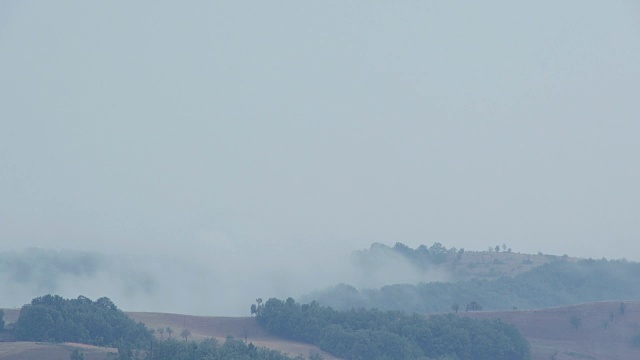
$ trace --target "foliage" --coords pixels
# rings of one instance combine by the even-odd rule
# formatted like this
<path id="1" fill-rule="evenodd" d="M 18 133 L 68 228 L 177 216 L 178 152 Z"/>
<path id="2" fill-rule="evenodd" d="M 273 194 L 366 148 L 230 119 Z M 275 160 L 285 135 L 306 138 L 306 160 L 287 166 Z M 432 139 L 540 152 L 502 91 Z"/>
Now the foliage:
<path id="1" fill-rule="evenodd" d="M 573 315 L 572 317 L 571 315 L 570 321 L 571 325 L 576 329 L 577 329 L 581 326 L 582 322 L 582 320 L 579 316 Z"/>
<path id="2" fill-rule="evenodd" d="M 78 349 L 74 349 L 71 353 L 70 356 L 70 360 L 84 360 L 84 354 L 79 351 Z"/>
<path id="3" fill-rule="evenodd" d="M 467 303 L 466 311 L 478 311 L 482 310 L 482 306 L 475 301 L 471 301 L 468 305 Z"/>
<path id="4" fill-rule="evenodd" d="M 278 351 L 255 346 L 251 343 L 247 344 L 243 341 L 228 337 L 222 346 L 214 339 L 207 339 L 199 343 L 191 342 L 179 341 L 175 339 L 154 342 L 153 350 L 148 353 L 146 360 L 173 360 L 177 359 L 182 360 L 291 360 L 292 358 Z M 302 357 L 297 357 L 296 360 L 302 360 Z"/>
<path id="5" fill-rule="evenodd" d="M 481 303 L 484 309 L 489 310 L 511 309 L 515 307 L 519 309 L 526 309 L 567 305 L 576 303 L 622 299 L 640 299 L 640 264 L 636 262 L 599 260 L 570 261 L 561 258 L 512 277 L 502 277 L 495 280 L 482 280 L 474 279 L 450 283 L 440 282 L 390 285 L 377 289 L 365 289 L 359 290 L 349 285 L 341 284 L 323 291 L 314 293 L 306 297 L 315 299 L 323 305 L 345 310 L 352 308 L 378 308 L 386 310 L 400 310 L 410 312 L 426 313 L 449 312 L 453 303 L 467 303 L 474 301 Z"/>
<path id="6" fill-rule="evenodd" d="M 455 248 L 448 249 L 440 243 L 436 242 L 432 246 L 428 247 L 422 244 L 414 250 L 402 243 L 398 242 L 392 247 L 379 243 L 372 244 L 369 250 L 354 252 L 354 258 L 360 265 L 367 266 L 370 261 L 386 254 L 393 253 L 400 255 L 408 260 L 417 267 L 425 269 L 430 266 L 445 263 L 451 256 L 455 258 L 461 257 L 464 250 L 460 249 L 459 253 Z"/>
<path id="7" fill-rule="evenodd" d="M 191 331 L 188 329 L 183 329 L 180 335 L 181 335 L 181 337 L 185 338 L 185 341 L 188 341 L 188 337 L 191 336 Z"/>
<path id="8" fill-rule="evenodd" d="M 450 356 L 457 359 L 495 360 L 506 359 L 513 360 L 530 358 L 528 343 L 515 327 L 497 321 L 477 320 L 446 315 L 433 316 L 428 319 L 418 315 L 410 315 L 396 311 L 364 310 L 336 311 L 329 307 L 322 307 L 316 302 L 302 305 L 289 298 L 285 301 L 273 298 L 267 301 L 257 318 L 260 324 L 269 332 L 290 339 L 314 344 L 335 355 L 347 359 L 426 359 Z"/>
<path id="9" fill-rule="evenodd" d="M 137 323 L 129 318 L 109 299 L 105 297 L 93 301 L 81 295 L 76 299 L 65 299 L 56 295 L 46 295 L 32 300 L 30 304 L 24 305 L 21 310 L 14 331 L 17 340 L 61 342 L 76 342 L 104 346 L 116 346 L 120 344 L 128 344 L 137 347 L 148 344 L 152 339 L 151 332 L 141 323 Z"/>

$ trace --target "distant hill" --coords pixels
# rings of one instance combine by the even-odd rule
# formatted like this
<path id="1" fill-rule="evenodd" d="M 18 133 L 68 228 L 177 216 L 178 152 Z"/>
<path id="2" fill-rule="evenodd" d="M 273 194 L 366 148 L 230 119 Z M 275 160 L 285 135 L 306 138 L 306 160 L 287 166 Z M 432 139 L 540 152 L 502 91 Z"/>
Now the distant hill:
<path id="1" fill-rule="evenodd" d="M 445 248 L 436 243 L 432 248 L 422 247 L 410 249 L 400 243 L 392 248 L 379 244 L 374 244 L 371 249 L 355 254 L 364 268 L 373 271 L 394 271 L 387 262 L 397 262 L 399 255 L 424 272 L 426 280 L 430 272 L 449 273 L 447 280 L 401 283 L 374 288 L 357 288 L 348 284 L 341 284 L 300 297 L 302 302 L 317 301 L 323 305 L 345 310 L 353 308 L 374 308 L 422 313 L 434 313 L 449 312 L 456 303 L 459 310 L 465 310 L 468 304 L 475 302 L 484 310 L 530 309 L 569 305 L 577 303 L 612 300 L 640 300 L 640 264 L 623 260 L 583 260 L 562 256 L 530 255 L 505 252 L 471 252 Z M 441 255 L 433 256 L 433 247 Z"/>
<path id="2" fill-rule="evenodd" d="M 603 359 L 616 360 L 640 358 L 640 292 L 640 264 L 624 260 L 586 259 L 538 254 L 520 254 L 501 248 L 496 251 L 467 251 L 445 247 L 437 243 L 430 247 L 423 246 L 413 249 L 399 243 L 392 247 L 374 243 L 370 249 L 355 252 L 352 259 L 363 276 L 383 278 L 386 272 L 394 272 L 392 279 L 402 279 L 405 271 L 407 281 L 378 287 L 362 288 L 342 284 L 301 297 L 300 302 L 310 302 L 315 299 L 322 305 L 337 309 L 372 308 L 422 313 L 456 313 L 451 305 L 458 304 L 457 315 L 482 319 L 497 319 L 516 326 L 531 344 L 533 360 Z M 337 358 L 309 344 L 283 339 L 268 333 L 258 326 L 254 317 L 208 317 L 161 313 L 134 312 L 127 315 L 153 329 L 172 327 L 174 339 L 187 327 L 191 332 L 190 339 L 199 340 L 211 337 L 224 341 L 228 335 L 265 347 L 304 357 L 316 353 L 328 360 Z M 87 360 L 101 360 L 116 353 L 115 349 L 68 343 L 58 344 L 15 342 L 9 333 L 0 334 L 0 360 L 35 359 L 67 360 L 72 349 L 82 349 Z M 17 320 L 19 309 L 5 309 L 5 321 L 9 324 Z M 483 311 L 464 311 L 472 301 L 480 306 Z M 169 334 L 156 332 L 156 338 L 166 338 Z"/>

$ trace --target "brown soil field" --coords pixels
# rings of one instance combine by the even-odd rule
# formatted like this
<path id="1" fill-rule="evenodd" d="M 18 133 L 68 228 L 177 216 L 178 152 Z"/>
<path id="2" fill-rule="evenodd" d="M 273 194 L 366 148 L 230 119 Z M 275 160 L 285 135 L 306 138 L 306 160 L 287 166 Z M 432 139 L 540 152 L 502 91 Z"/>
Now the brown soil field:
<path id="1" fill-rule="evenodd" d="M 189 329 L 194 340 L 201 340 L 207 338 L 214 338 L 220 341 L 224 341 L 228 335 L 238 339 L 243 339 L 255 345 L 277 350 L 287 353 L 291 356 L 301 355 L 305 358 L 314 353 L 321 354 L 326 360 L 333 360 L 340 359 L 330 354 L 322 351 L 318 347 L 303 343 L 283 339 L 268 334 L 258 326 L 256 319 L 252 317 L 211 317 L 161 313 L 130 312 L 126 314 L 137 321 L 142 321 L 149 329 L 156 329 L 170 327 L 173 331 L 172 337 L 179 337 L 183 329 Z M 156 330 L 156 337 L 162 337 Z M 167 338 L 168 334 L 164 332 L 163 338 Z"/>
<path id="2" fill-rule="evenodd" d="M 97 347 L 88 345 L 68 343 L 58 344 L 27 342 L 0 342 L 0 359 L 5 360 L 40 360 L 44 359 L 51 360 L 66 360 L 70 359 L 70 355 L 73 350 L 77 349 L 83 353 L 85 360 L 95 360 L 116 359 L 117 349 Z"/>
<path id="3" fill-rule="evenodd" d="M 574 360 L 578 359 L 599 360 L 623 360 L 640 359 L 640 347 L 633 346 L 633 337 L 640 334 L 640 301 L 625 301 L 624 314 L 620 310 L 620 301 L 581 304 L 565 307 L 524 311 L 466 312 L 458 315 L 481 319 L 499 319 L 504 322 L 512 324 L 517 327 L 530 342 L 533 360 Z"/>

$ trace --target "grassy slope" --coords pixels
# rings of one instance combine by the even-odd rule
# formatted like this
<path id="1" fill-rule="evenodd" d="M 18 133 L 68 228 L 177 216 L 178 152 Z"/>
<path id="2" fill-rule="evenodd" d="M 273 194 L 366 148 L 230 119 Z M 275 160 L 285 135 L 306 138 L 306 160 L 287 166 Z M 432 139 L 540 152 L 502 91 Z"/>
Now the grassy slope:
<path id="1" fill-rule="evenodd" d="M 512 277 L 520 273 L 529 271 L 535 267 L 542 265 L 549 262 L 559 257 L 551 255 L 535 255 L 504 252 L 472 251 L 466 251 L 459 260 L 455 255 L 450 256 L 447 262 L 441 265 L 445 269 L 449 271 L 453 274 L 453 280 L 466 280 L 474 278 L 487 279 L 495 279 L 501 276 L 508 276 Z M 566 259 L 573 261 L 577 261 L 579 259 L 567 257 Z"/>
<path id="2" fill-rule="evenodd" d="M 482 319 L 498 319 L 516 326 L 530 342 L 533 356 L 533 360 L 549 360 L 553 354 L 557 360 L 580 359 L 603 360 L 617 360 L 640 359 L 640 348 L 632 346 L 632 338 L 640 333 L 640 302 L 625 302 L 625 309 L 624 314 L 620 314 L 620 302 L 599 302 L 547 309 L 522 311 L 506 311 L 463 313 L 458 315 Z M 581 325 L 576 329 L 571 323 L 571 318 L 575 316 L 581 320 Z"/>

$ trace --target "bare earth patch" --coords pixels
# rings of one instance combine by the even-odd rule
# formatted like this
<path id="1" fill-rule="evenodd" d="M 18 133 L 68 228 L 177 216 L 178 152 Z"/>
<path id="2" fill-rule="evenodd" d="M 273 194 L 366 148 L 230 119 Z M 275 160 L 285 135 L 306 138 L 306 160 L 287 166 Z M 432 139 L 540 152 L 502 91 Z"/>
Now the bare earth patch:
<path id="1" fill-rule="evenodd" d="M 62 344 L 27 342 L 0 342 L 0 359 L 5 360 L 40 360 L 44 359 L 51 360 L 68 360 L 72 351 L 76 348 L 83 353 L 86 360 L 96 360 L 115 359 L 116 349 L 99 347 L 81 344 L 66 343 Z"/>
<path id="2" fill-rule="evenodd" d="M 128 316 L 137 321 L 141 321 L 150 329 L 157 329 L 169 327 L 173 330 L 172 338 L 179 338 L 183 329 L 189 329 L 191 333 L 190 339 L 201 340 L 208 338 L 215 338 L 222 343 L 229 336 L 250 342 L 257 346 L 265 347 L 287 353 L 291 356 L 301 355 L 305 358 L 314 353 L 319 353 L 327 360 L 334 360 L 339 358 L 322 351 L 316 346 L 284 339 L 270 335 L 261 328 L 254 317 L 209 317 L 162 313 L 128 312 Z M 161 336 L 157 330 L 155 336 L 160 339 L 168 337 L 167 331 Z"/>
<path id="3" fill-rule="evenodd" d="M 504 322 L 512 324 L 518 328 L 529 341 L 531 345 L 533 360 L 547 360 L 551 359 L 562 360 L 588 359 L 595 360 L 619 360 L 640 359 L 640 348 L 633 345 L 633 337 L 640 334 L 640 301 L 624 301 L 624 313 L 621 312 L 620 301 L 612 301 L 581 304 L 564 307 L 525 311 L 465 312 L 458 315 L 481 319 L 499 319 Z"/>

